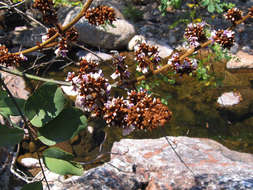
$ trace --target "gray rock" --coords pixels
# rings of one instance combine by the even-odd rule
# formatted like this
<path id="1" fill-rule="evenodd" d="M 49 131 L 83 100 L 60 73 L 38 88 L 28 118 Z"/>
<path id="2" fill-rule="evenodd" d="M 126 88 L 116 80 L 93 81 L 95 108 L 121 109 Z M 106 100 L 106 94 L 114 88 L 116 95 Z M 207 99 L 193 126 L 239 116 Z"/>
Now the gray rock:
<path id="1" fill-rule="evenodd" d="M 173 49 L 166 43 L 162 41 L 156 39 L 150 38 L 151 39 L 147 39 L 147 43 L 154 46 L 158 47 L 159 52 L 159 56 L 163 58 L 166 58 L 167 57 L 172 53 Z"/>
<path id="2" fill-rule="evenodd" d="M 130 51 L 134 51 L 135 47 L 139 44 L 145 42 L 145 37 L 141 35 L 136 35 L 129 41 L 128 46 L 128 50 Z"/>
<path id="3" fill-rule="evenodd" d="M 16 27 L 14 31 L 10 33 L 10 34 L 12 41 L 13 45 L 18 45 L 22 44 L 22 47 L 31 47 L 36 45 L 36 43 L 41 43 L 42 41 L 42 35 L 45 34 L 46 34 L 46 30 L 44 28 L 40 27 L 29 28 L 25 27 Z"/>
<path id="4" fill-rule="evenodd" d="M 112 55 L 106 53 L 95 51 L 97 52 L 93 52 L 98 56 L 96 56 L 93 54 L 86 51 L 81 50 L 77 52 L 76 55 L 80 58 L 84 57 L 85 58 L 88 60 L 97 61 L 101 61 L 101 59 L 104 61 L 111 60 L 113 58 Z"/>
<path id="5" fill-rule="evenodd" d="M 119 142 L 115 142 L 112 149 L 111 161 L 99 167 L 89 170 L 79 177 L 72 177 L 64 181 L 56 180 L 50 184 L 51 190 L 61 189 L 72 190 L 80 189 L 99 190 L 122 189 L 122 190 L 137 189 L 161 190 L 174 189 L 206 189 L 210 190 L 225 189 L 236 190 L 240 189 L 245 190 L 253 190 L 253 155 L 229 150 L 222 145 L 212 140 L 186 137 L 164 137 L 159 139 L 147 139 L 141 140 L 123 139 Z M 173 150 L 172 146 L 180 156 L 180 160 Z M 182 159 L 187 166 L 182 163 Z"/>
<path id="6" fill-rule="evenodd" d="M 123 19 L 117 19 L 117 20 L 113 22 L 114 27 L 108 25 L 104 28 L 100 26 L 95 27 L 97 26 L 90 25 L 84 17 L 83 16 L 75 26 L 79 33 L 79 38 L 78 40 L 83 43 L 90 45 L 94 47 L 108 49 L 113 50 L 111 49 L 117 50 L 126 48 L 128 43 L 133 36 L 135 35 L 135 31 L 134 26 L 127 21 Z M 64 21 L 63 25 L 65 25 L 71 21 L 80 11 L 80 8 L 77 7 L 69 12 Z"/>

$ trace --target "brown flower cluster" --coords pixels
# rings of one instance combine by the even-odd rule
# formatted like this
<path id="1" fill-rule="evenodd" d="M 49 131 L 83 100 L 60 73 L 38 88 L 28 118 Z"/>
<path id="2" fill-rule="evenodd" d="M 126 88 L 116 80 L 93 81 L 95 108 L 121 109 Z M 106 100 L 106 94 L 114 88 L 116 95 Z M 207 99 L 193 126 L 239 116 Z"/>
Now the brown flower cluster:
<path id="1" fill-rule="evenodd" d="M 135 52 L 135 59 L 138 63 L 140 65 L 138 65 L 136 70 L 143 73 L 146 73 L 150 70 L 148 69 L 154 70 L 158 68 L 161 60 L 161 58 L 158 54 L 159 52 L 157 47 L 153 46 L 151 46 L 145 43 L 140 43 L 142 44 L 139 44 Z"/>
<path id="2" fill-rule="evenodd" d="M 116 20 L 116 17 L 114 9 L 110 7 L 106 6 L 99 6 L 95 7 L 86 11 L 85 16 L 89 23 L 97 26 L 98 25 L 102 25 L 106 23 L 107 21 L 111 23 Z"/>
<path id="3" fill-rule="evenodd" d="M 68 44 L 69 42 L 77 40 L 78 36 L 78 32 L 77 32 L 76 28 L 73 27 L 67 31 L 63 34 L 62 33 L 61 40 L 59 42 L 59 46 L 57 50 L 56 48 L 55 54 L 58 55 L 62 55 L 60 56 L 65 57 L 67 55 L 68 49 Z"/>
<path id="4" fill-rule="evenodd" d="M 227 13 L 224 14 L 225 19 L 229 20 L 234 24 L 238 21 L 242 19 L 242 11 L 237 8 L 232 8 L 228 10 Z"/>
<path id="5" fill-rule="evenodd" d="M 162 126 L 170 119 L 172 114 L 165 105 L 161 103 L 160 99 L 155 99 L 148 95 L 146 91 L 136 92 L 138 91 L 132 91 L 128 94 L 127 101 L 122 98 L 114 98 L 106 103 L 104 108 L 105 112 L 104 118 L 109 125 L 118 125 L 123 126 L 124 129 L 132 129 L 134 128 L 144 130 L 149 130 L 159 127 L 157 126 Z"/>
<path id="6" fill-rule="evenodd" d="M 9 52 L 5 45 L 1 45 L 0 43 L 0 65 L 3 65 L 7 67 L 10 66 L 19 66 L 19 63 L 27 59 L 26 58 L 26 57 L 22 55 L 24 54 L 17 55 L 10 53 Z"/>
<path id="7" fill-rule="evenodd" d="M 115 71 L 111 76 L 112 79 L 114 80 L 118 78 L 119 78 L 119 83 L 122 84 L 122 83 L 130 78 L 130 72 L 128 70 L 128 66 L 125 62 L 125 58 L 127 57 L 123 56 L 122 56 L 118 54 L 115 54 L 113 57 L 113 65 L 115 69 Z"/>
<path id="8" fill-rule="evenodd" d="M 207 39 L 204 29 L 206 23 L 202 22 L 201 23 L 197 23 L 193 24 L 193 23 L 188 24 L 187 29 L 186 27 L 185 32 L 184 34 L 185 38 L 189 41 L 190 45 L 196 47 L 200 45 L 200 43 L 202 43 L 206 41 Z"/>
<path id="9" fill-rule="evenodd" d="M 217 31 L 213 31 L 212 34 L 212 40 L 217 43 L 221 45 L 224 48 L 231 48 L 233 46 L 235 39 L 234 41 L 235 35 L 234 37 L 234 32 L 230 30 L 219 30 Z"/>
<path id="10" fill-rule="evenodd" d="M 160 99 L 152 98 L 152 97 L 148 95 L 146 91 L 137 92 L 135 91 L 131 91 L 128 96 L 129 104 L 133 104 L 128 111 L 127 117 L 126 118 L 127 126 L 133 126 L 138 129 L 144 130 L 149 129 L 147 130 L 151 130 L 158 127 L 158 126 L 162 126 L 171 118 L 172 114 L 172 112 L 168 110 L 167 106 L 161 103 Z"/>
<path id="11" fill-rule="evenodd" d="M 83 110 L 89 112 L 91 112 L 91 117 L 96 117 L 100 116 L 103 112 L 103 108 L 108 99 L 111 87 L 110 85 L 104 77 L 102 72 L 103 71 L 96 68 L 97 65 L 84 59 L 81 62 L 81 67 L 77 75 L 74 73 L 68 73 L 67 81 L 71 81 L 73 86 L 73 90 L 77 92 L 78 95 L 76 100 L 76 104 L 80 105 Z"/>
<path id="12" fill-rule="evenodd" d="M 250 9 L 249 7 L 249 14 L 252 18 L 253 16 L 253 5 Z"/>
<path id="13" fill-rule="evenodd" d="M 37 9 L 41 12 L 43 17 L 43 21 L 47 24 L 56 24 L 57 22 L 57 13 L 55 9 L 54 10 L 54 5 L 52 0 L 35 0 L 34 5 L 33 3 L 33 7 Z"/>

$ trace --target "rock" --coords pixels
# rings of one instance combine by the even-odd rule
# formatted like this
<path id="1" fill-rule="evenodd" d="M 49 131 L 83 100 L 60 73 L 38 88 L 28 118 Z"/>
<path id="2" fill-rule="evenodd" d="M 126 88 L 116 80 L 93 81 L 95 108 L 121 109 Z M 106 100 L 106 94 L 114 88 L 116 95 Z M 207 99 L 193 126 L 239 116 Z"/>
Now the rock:
<path id="1" fill-rule="evenodd" d="M 212 140 L 186 137 L 165 137 L 158 139 L 145 139 L 141 140 L 127 139 L 123 139 L 119 142 L 115 142 L 112 149 L 111 161 L 101 166 L 89 170 L 79 177 L 74 176 L 66 180 L 55 179 L 50 185 L 51 190 L 59 189 L 64 190 L 86 189 L 93 190 L 102 189 L 100 190 L 120 189 L 124 190 L 133 189 L 165 190 L 170 189 L 206 189 L 210 190 L 225 189 L 235 190 L 239 189 L 248 190 L 253 189 L 253 155 L 229 150 L 222 145 Z M 180 158 L 176 155 L 171 146 L 176 150 Z M 186 166 L 182 163 L 182 159 Z"/>
<path id="2" fill-rule="evenodd" d="M 29 28 L 25 27 L 16 27 L 14 31 L 10 33 L 10 34 L 12 41 L 13 45 L 22 45 L 22 47 L 28 47 L 26 48 L 32 47 L 42 42 L 42 35 L 46 33 L 46 31 L 44 28 L 40 27 Z"/>
<path id="3" fill-rule="evenodd" d="M 166 58 L 167 57 L 172 53 L 173 49 L 166 43 L 162 41 L 152 38 L 148 39 L 147 38 L 147 43 L 154 46 L 158 47 L 159 52 L 159 56 L 163 58 Z"/>
<path id="4" fill-rule="evenodd" d="M 252 69 L 253 67 L 253 55 L 251 55 L 242 51 L 239 51 L 235 54 L 237 55 L 228 62 L 227 63 L 226 67 L 228 68 L 226 69 L 245 69 L 249 68 Z"/>
<path id="5" fill-rule="evenodd" d="M 238 92 L 227 92 L 225 93 L 224 93 L 219 97 L 217 101 L 219 105 L 224 106 L 232 106 L 237 104 L 240 103 L 241 99 L 242 100 L 241 94 Z"/>
<path id="6" fill-rule="evenodd" d="M 90 45 L 94 47 L 108 49 L 113 50 L 117 50 L 126 48 L 129 41 L 135 34 L 135 31 L 134 26 L 127 21 L 123 19 L 117 19 L 117 20 L 113 22 L 113 26 L 111 26 L 107 25 L 104 29 L 101 25 L 96 27 L 94 26 L 89 24 L 85 18 L 83 16 L 75 26 L 79 32 L 79 36 L 78 40 L 83 43 Z M 76 7 L 76 8 L 70 11 L 67 15 L 65 20 L 64 21 L 63 25 L 65 25 L 71 21 L 80 11 L 80 8 Z"/>
<path id="7" fill-rule="evenodd" d="M 219 102 L 223 104 L 225 106 L 221 106 L 220 104 L 218 104 L 217 109 L 220 113 L 221 115 L 224 119 L 232 122 L 235 121 L 247 119 L 249 117 L 253 114 L 253 91 L 250 89 L 240 89 L 240 94 L 236 93 L 236 92 L 232 94 L 232 92 L 229 93 L 224 95 L 222 98 L 220 98 Z M 239 101 L 241 103 L 236 103 Z"/>
<path id="8" fill-rule="evenodd" d="M 130 51 L 134 51 L 134 50 L 136 46 L 137 45 L 143 42 L 145 42 L 145 37 L 141 35 L 136 35 L 129 41 L 128 46 L 128 50 Z"/>
<path id="9" fill-rule="evenodd" d="M 83 57 L 88 60 L 95 61 L 103 61 L 101 60 L 106 61 L 111 60 L 113 58 L 112 55 L 106 53 L 95 51 L 97 52 L 93 52 L 98 56 L 96 56 L 93 54 L 86 51 L 81 50 L 77 52 L 76 55 L 81 58 L 82 57 Z"/>

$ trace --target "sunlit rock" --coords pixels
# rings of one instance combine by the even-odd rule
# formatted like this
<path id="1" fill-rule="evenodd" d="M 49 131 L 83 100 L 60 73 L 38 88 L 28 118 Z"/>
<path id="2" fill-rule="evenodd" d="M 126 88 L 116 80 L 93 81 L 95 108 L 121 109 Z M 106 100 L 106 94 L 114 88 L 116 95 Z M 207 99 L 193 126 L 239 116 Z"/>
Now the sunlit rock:
<path id="1" fill-rule="evenodd" d="M 224 106 L 232 106 L 238 104 L 242 101 L 242 97 L 240 93 L 238 92 L 228 92 L 224 93 L 219 97 L 217 101 L 219 105 Z"/>

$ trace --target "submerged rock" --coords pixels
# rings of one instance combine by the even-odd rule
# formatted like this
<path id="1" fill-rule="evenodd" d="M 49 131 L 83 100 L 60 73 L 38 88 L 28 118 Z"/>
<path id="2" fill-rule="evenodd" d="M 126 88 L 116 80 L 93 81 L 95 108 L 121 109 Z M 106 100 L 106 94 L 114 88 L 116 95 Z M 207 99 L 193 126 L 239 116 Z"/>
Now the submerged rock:
<path id="1" fill-rule="evenodd" d="M 229 150 L 222 145 L 212 140 L 186 137 L 164 137 L 159 139 L 145 139 L 143 140 L 123 139 L 119 142 L 115 142 L 111 151 L 111 161 L 101 166 L 89 170 L 79 177 L 72 177 L 64 181 L 56 180 L 50 183 L 51 190 L 62 189 L 66 189 L 70 190 L 79 189 L 99 189 L 103 190 L 118 189 L 126 190 L 133 189 L 158 189 L 162 190 L 173 189 L 207 189 L 211 190 L 222 189 L 229 189 L 234 190 L 241 189 L 248 190 L 253 189 L 253 155 Z M 175 154 L 174 149 L 180 157 Z"/>
<path id="2" fill-rule="evenodd" d="M 240 103 L 241 99 L 242 101 L 242 97 L 240 93 L 238 92 L 228 92 L 224 93 L 219 97 L 217 101 L 219 105 L 224 106 L 232 106 L 237 104 Z"/>

